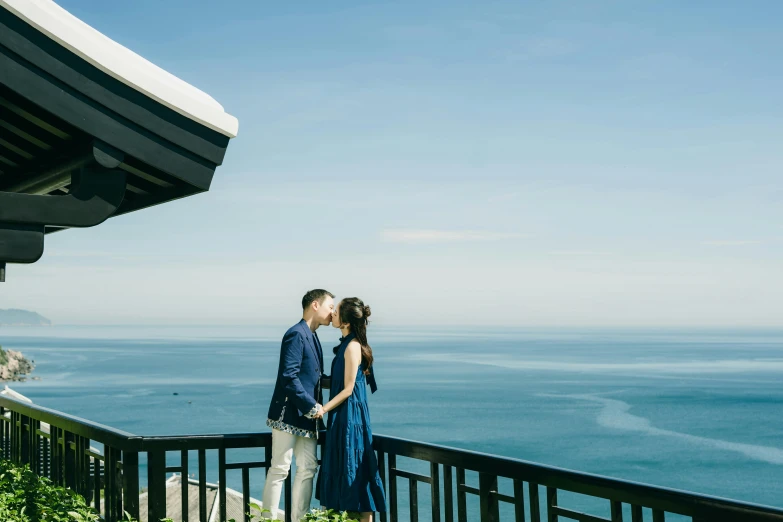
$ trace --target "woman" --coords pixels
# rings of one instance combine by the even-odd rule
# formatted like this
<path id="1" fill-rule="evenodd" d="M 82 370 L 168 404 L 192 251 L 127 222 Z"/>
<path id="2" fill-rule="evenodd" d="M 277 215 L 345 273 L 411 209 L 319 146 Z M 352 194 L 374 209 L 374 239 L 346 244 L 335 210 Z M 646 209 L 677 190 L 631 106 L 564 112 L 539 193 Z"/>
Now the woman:
<path id="1" fill-rule="evenodd" d="M 372 372 L 373 356 L 366 332 L 371 310 L 359 298 L 346 298 L 341 301 L 334 313 L 332 324 L 342 332 L 341 344 L 334 349 L 336 355 L 332 363 L 330 400 L 323 408 L 323 413 L 329 413 L 328 426 L 320 476 L 319 498 L 323 507 L 339 511 L 361 512 L 361 522 L 371 522 L 373 512 L 386 511 L 384 493 L 375 453 L 372 448 L 372 434 L 367 400 L 366 385 L 369 381 L 374 392 L 375 384 Z"/>

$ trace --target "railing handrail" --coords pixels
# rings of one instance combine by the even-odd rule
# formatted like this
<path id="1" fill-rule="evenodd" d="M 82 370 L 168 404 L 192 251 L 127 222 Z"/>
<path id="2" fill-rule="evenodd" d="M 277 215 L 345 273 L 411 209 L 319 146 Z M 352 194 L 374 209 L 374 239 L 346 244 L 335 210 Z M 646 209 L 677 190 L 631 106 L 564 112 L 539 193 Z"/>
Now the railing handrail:
<path id="1" fill-rule="evenodd" d="M 746 502 L 583 472 L 470 450 L 411 440 L 379 434 L 374 434 L 374 448 L 381 452 L 510 479 L 517 479 L 558 489 L 647 507 L 688 516 L 703 515 L 714 510 L 720 517 L 713 519 L 740 520 L 743 515 L 753 515 L 754 520 L 783 521 L 783 509 L 776 507 Z M 140 436 L 55 410 L 0 395 L 0 406 L 39 421 L 44 422 L 85 438 L 110 445 L 123 451 L 140 452 L 152 452 L 265 447 L 271 436 L 271 432 L 169 436 L 165 435 Z"/>
<path id="2" fill-rule="evenodd" d="M 0 396 L 0 406 L 42 422 L 62 428 L 70 432 L 100 443 L 109 444 L 121 450 L 134 451 L 139 451 L 142 437 L 105 425 L 38 405 L 25 402 L 5 396 Z"/>
<path id="3" fill-rule="evenodd" d="M 210 449 L 231 449 L 265 447 L 266 443 L 271 436 L 271 432 L 261 432 L 257 433 L 217 434 L 170 436 L 141 436 L 141 451 L 168 451 Z"/>
<path id="4" fill-rule="evenodd" d="M 461 468 L 470 471 L 487 473 L 505 478 L 517 478 L 543 485 L 587 495 L 615 500 L 685 515 L 701 514 L 705 508 L 732 511 L 739 515 L 750 512 L 755 515 L 768 514 L 775 517 L 769 519 L 779 521 L 783 515 L 783 509 L 771 506 L 746 502 L 615 478 L 531 462 L 511 457 L 507 457 L 378 434 L 373 434 L 375 449 L 388 453 Z"/>

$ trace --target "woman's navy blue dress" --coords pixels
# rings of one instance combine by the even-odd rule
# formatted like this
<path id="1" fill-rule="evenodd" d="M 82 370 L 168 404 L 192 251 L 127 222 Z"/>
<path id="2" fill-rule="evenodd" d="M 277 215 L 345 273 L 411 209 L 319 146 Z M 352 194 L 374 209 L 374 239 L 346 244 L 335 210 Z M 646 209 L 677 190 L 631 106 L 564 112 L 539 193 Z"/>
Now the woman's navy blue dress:
<path id="1" fill-rule="evenodd" d="M 360 365 L 357 374 L 353 394 L 329 414 L 327 433 L 320 474 L 319 499 L 323 507 L 340 511 L 373 512 L 386 511 L 384 491 L 378 467 L 376 455 L 372 448 L 372 434 L 366 387 L 367 381 Z M 344 389 L 345 359 L 346 348 L 355 335 L 351 334 L 342 340 L 332 364 L 330 397 L 334 397 Z"/>

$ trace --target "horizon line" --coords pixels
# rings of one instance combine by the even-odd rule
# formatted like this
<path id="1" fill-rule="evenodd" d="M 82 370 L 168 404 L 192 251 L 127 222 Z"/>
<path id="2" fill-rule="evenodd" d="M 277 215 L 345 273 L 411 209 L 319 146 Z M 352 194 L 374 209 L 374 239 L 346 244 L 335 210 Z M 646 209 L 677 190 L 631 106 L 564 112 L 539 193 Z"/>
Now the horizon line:
<path id="1" fill-rule="evenodd" d="M 524 325 L 502 324 L 461 324 L 435 323 L 425 324 L 419 324 L 399 326 L 400 329 L 424 329 L 428 328 L 449 329 L 483 329 L 490 330 L 494 328 L 513 329 L 555 329 L 559 328 L 576 329 L 659 329 L 704 329 L 721 330 L 744 329 L 783 329 L 783 324 L 740 324 L 728 325 L 724 323 L 718 324 L 591 324 L 528 324 Z M 64 327 L 187 327 L 192 328 L 229 327 L 262 327 L 277 328 L 288 327 L 293 323 L 197 323 L 150 323 L 141 322 L 137 323 L 55 323 L 48 325 L 0 325 L 0 328 L 41 328 Z M 386 329 L 397 327 L 392 324 L 378 324 L 377 327 Z"/>

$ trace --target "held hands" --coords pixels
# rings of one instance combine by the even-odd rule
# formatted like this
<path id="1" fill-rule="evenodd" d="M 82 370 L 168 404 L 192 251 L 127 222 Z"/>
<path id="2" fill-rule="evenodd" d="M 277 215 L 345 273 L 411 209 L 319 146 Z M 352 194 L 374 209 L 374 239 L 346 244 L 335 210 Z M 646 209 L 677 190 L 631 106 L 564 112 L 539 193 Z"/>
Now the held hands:
<path id="1" fill-rule="evenodd" d="M 322 405 L 316 403 L 310 411 L 304 415 L 305 418 L 310 419 L 318 419 L 322 418 L 325 412 Z"/>

